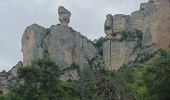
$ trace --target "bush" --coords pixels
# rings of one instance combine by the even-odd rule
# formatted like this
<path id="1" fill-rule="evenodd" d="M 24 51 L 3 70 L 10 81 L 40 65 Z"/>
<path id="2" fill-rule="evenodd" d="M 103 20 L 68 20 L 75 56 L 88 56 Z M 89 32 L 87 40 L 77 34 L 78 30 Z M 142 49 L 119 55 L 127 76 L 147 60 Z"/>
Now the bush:
<path id="1" fill-rule="evenodd" d="M 169 96 L 170 90 L 170 51 L 166 51 L 162 50 L 159 52 L 159 56 L 160 57 L 156 58 L 149 63 L 141 67 L 133 66 L 135 67 L 130 67 L 126 65 L 123 65 L 117 72 L 116 70 L 116 75 L 122 82 L 123 87 L 127 89 L 137 100 L 169 100 L 170 98 L 170 94 Z M 150 58 L 150 55 L 146 54 L 146 59 Z"/>

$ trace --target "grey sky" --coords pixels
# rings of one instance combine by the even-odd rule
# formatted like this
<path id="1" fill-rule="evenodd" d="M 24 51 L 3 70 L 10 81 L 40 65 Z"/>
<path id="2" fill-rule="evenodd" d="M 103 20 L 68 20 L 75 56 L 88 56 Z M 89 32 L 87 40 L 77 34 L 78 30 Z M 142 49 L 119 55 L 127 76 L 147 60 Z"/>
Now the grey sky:
<path id="1" fill-rule="evenodd" d="M 69 9 L 72 13 L 72 15 L 70 25 L 71 27 L 80 32 L 87 37 L 92 40 L 101 36 L 104 36 L 103 27 L 104 22 L 106 14 L 128 14 L 140 8 L 139 7 L 140 3 L 148 1 L 149 0 L 0 0 L 0 55 L 0 71 L 4 69 L 8 70 L 17 63 L 17 62 L 22 60 L 21 43 L 21 38 L 24 31 L 26 27 L 34 23 L 36 23 L 44 27 L 49 27 L 58 23 L 58 16 L 57 12 L 58 6 L 62 5 L 63 6 L 67 9 Z"/>

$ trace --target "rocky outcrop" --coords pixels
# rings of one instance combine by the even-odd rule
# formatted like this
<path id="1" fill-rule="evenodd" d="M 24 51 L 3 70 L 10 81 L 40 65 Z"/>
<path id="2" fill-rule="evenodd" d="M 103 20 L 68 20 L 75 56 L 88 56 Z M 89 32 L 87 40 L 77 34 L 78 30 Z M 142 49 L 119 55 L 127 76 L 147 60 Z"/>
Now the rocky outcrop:
<path id="1" fill-rule="evenodd" d="M 34 24 L 32 25 L 27 27 L 22 37 L 22 46 L 23 58 L 23 62 L 24 66 L 29 64 L 31 63 L 31 59 L 42 58 L 45 56 L 45 50 L 43 46 L 44 46 L 43 44 L 43 40 L 45 37 L 47 33 L 47 30 L 44 28 L 36 24 Z"/>
<path id="2" fill-rule="evenodd" d="M 95 56 L 97 55 L 97 51 L 95 47 L 93 45 L 87 38 L 83 36 L 79 33 L 71 29 L 71 28 L 60 25 L 59 26 L 55 26 L 51 28 L 50 36 L 48 38 L 48 50 L 49 58 L 50 58 L 56 62 L 58 64 L 64 67 L 68 67 L 69 66 L 73 63 L 80 65 L 80 67 L 86 66 L 87 64 L 87 59 L 91 59 Z"/>
<path id="3" fill-rule="evenodd" d="M 25 66 L 31 63 L 32 60 L 37 59 L 44 58 L 48 58 L 52 59 L 55 63 L 59 65 L 63 68 L 69 67 L 72 63 L 76 63 L 77 64 L 82 68 L 89 65 L 87 60 L 91 59 L 97 55 L 97 51 L 95 47 L 96 46 L 93 46 L 92 42 L 88 40 L 85 36 L 83 36 L 78 32 L 77 32 L 70 27 L 68 25 L 70 19 L 71 13 L 63 7 L 59 7 L 58 12 L 59 10 L 59 19 L 61 23 L 61 24 L 51 26 L 50 28 L 46 29 L 38 25 L 34 24 L 30 26 L 26 29 L 22 38 L 23 61 L 24 66 Z"/>
<path id="4" fill-rule="evenodd" d="M 166 48 L 170 48 L 170 1 L 168 0 L 153 0 L 153 6 L 154 6 L 156 10 L 151 18 L 150 31 L 154 44 L 155 43 L 157 47 Z M 152 3 L 152 0 L 149 1 Z"/>
<path id="5" fill-rule="evenodd" d="M 22 38 L 23 62 L 24 66 L 30 64 L 33 59 L 46 58 L 50 58 L 64 69 L 68 67 L 73 63 L 79 64 L 81 69 L 86 66 L 89 66 L 88 61 L 92 59 L 98 55 L 97 51 L 99 51 L 93 44 L 93 43 L 79 33 L 74 30 L 68 25 L 70 21 L 71 12 L 64 8 L 65 7 L 60 6 L 58 10 L 60 24 L 54 25 L 47 29 L 35 24 L 31 25 L 32 26 L 27 27 Z M 160 1 L 162 0 L 151 0 L 146 3 L 142 3 L 139 10 L 134 12 L 130 15 L 126 15 L 118 14 L 113 16 L 109 13 L 106 17 L 104 28 L 106 34 L 106 38 L 111 40 L 114 39 L 121 39 L 122 32 L 126 31 L 141 30 L 143 33 L 143 38 L 142 42 L 143 46 L 149 46 L 155 44 L 157 48 L 169 48 L 170 43 L 169 42 L 170 38 L 168 34 L 170 33 L 170 22 L 169 6 L 170 4 L 168 0 Z M 106 66 L 111 67 L 108 69 L 116 69 L 122 65 L 123 63 L 127 63 L 130 59 L 132 53 L 137 41 L 129 42 L 128 41 L 118 42 L 112 41 L 111 43 L 108 41 L 103 44 L 103 60 Z"/>
<path id="6" fill-rule="evenodd" d="M 127 30 L 128 29 L 128 25 L 129 21 L 128 23 L 130 16 L 126 15 L 118 14 L 114 16 L 113 17 L 113 27 L 112 27 L 115 34 L 117 33 L 118 34 L 122 32 L 122 30 Z"/>
<path id="7" fill-rule="evenodd" d="M 140 30 L 144 33 L 143 44 L 145 45 L 149 45 L 153 43 L 155 43 L 157 48 L 170 48 L 170 11 L 170 1 L 168 0 L 150 0 L 146 3 L 142 3 L 140 7 L 140 10 L 134 12 L 130 15 L 120 15 L 122 14 L 114 15 L 113 18 L 113 31 L 114 33 L 118 33 L 124 31 L 128 31 L 136 29 Z"/>
<path id="8" fill-rule="evenodd" d="M 60 6 L 58 10 L 59 18 L 59 20 L 62 26 L 63 25 L 68 26 L 69 21 L 70 23 L 71 12 L 64 8 L 65 7 Z"/>
<path id="9" fill-rule="evenodd" d="M 113 31 L 113 27 L 112 29 L 113 25 L 113 16 L 110 14 L 109 13 L 106 17 L 106 18 L 104 26 L 104 30 L 107 36 L 107 38 L 112 38 L 113 34 L 114 36 Z"/>

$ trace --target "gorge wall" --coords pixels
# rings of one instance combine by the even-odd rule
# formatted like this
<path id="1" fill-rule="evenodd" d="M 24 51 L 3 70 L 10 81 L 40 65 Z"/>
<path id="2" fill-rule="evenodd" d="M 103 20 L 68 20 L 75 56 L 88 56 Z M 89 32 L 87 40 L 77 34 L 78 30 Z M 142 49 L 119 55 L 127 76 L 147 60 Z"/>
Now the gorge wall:
<path id="1" fill-rule="evenodd" d="M 170 1 L 168 0 L 150 0 L 146 3 L 142 3 L 139 10 L 134 12 L 130 15 L 124 15 L 120 14 L 116 15 L 113 16 L 113 24 L 112 29 L 113 27 L 114 34 L 119 33 L 123 31 L 131 30 L 136 29 L 141 30 L 144 34 L 143 39 L 143 43 L 144 45 L 148 45 L 152 43 L 155 43 L 156 47 L 159 48 L 163 48 L 165 49 L 170 47 L 170 9 Z"/>
<path id="2" fill-rule="evenodd" d="M 42 58 L 50 58 L 58 64 L 64 67 L 68 67 L 73 63 L 79 64 L 82 69 L 84 66 L 88 66 L 88 60 L 90 60 L 98 55 L 98 48 L 93 45 L 94 43 L 90 41 L 84 36 L 74 30 L 70 27 L 68 25 L 70 21 L 71 12 L 67 10 L 63 7 L 59 7 L 58 11 L 60 24 L 51 26 L 50 28 L 46 29 L 38 25 L 34 24 L 26 28 L 22 38 L 23 62 L 23 66 L 30 64 L 33 59 Z M 145 46 L 155 45 L 157 49 L 158 48 L 165 48 L 163 49 L 169 48 L 170 44 L 170 39 L 169 35 L 170 31 L 170 0 L 150 0 L 146 3 L 142 3 L 139 10 L 134 12 L 130 15 L 117 14 L 113 16 L 110 14 L 106 16 L 106 20 L 104 26 L 105 32 L 107 36 L 105 38 L 112 39 L 120 39 L 122 36 L 122 32 L 127 31 L 134 31 L 135 29 L 139 30 L 143 32 L 142 45 Z M 127 63 L 131 59 L 133 49 L 137 43 L 135 39 L 133 42 L 123 41 L 119 42 L 111 41 L 106 41 L 103 45 L 103 60 L 106 66 L 112 69 L 116 69 L 120 67 L 123 63 Z"/>
<path id="3" fill-rule="evenodd" d="M 170 0 L 150 0 L 146 3 L 142 3 L 139 10 L 134 12 L 129 15 L 118 14 L 113 16 L 110 14 L 107 15 L 104 27 L 105 27 L 106 38 L 111 39 L 121 39 L 122 35 L 122 33 L 126 31 L 126 32 L 131 31 L 138 30 L 142 31 L 143 35 L 142 40 L 142 47 L 147 47 L 153 45 L 155 49 L 160 48 L 166 49 L 170 48 Z M 111 69 L 117 69 L 124 63 L 126 63 L 134 58 L 135 55 L 133 49 L 134 48 L 137 41 L 129 42 L 130 41 L 122 42 L 114 42 L 108 41 L 104 43 L 103 48 L 103 56 L 106 67 L 106 68 Z M 152 50 L 148 51 L 151 52 Z"/>
<path id="4" fill-rule="evenodd" d="M 103 66 L 107 69 L 111 70 L 115 69 L 119 69 L 122 64 L 127 63 L 132 60 L 133 60 L 136 55 L 135 49 L 138 42 L 142 42 L 142 47 L 146 47 L 151 45 L 155 45 L 146 51 L 149 52 L 155 49 L 161 48 L 166 49 L 170 48 L 170 0 L 150 0 L 146 3 L 142 3 L 139 10 L 134 12 L 130 15 L 118 14 L 113 16 L 110 14 L 106 16 L 106 20 L 104 25 L 104 29 L 106 34 L 105 41 L 104 40 L 101 47 L 97 47 L 94 42 L 89 40 L 78 32 L 74 30 L 68 25 L 70 21 L 71 12 L 63 7 L 59 7 L 58 11 L 60 24 L 56 25 L 53 25 L 49 28 L 44 28 L 36 24 L 27 27 L 22 37 L 23 66 L 21 62 L 15 67 L 8 72 L 0 72 L 0 83 L 1 89 L 5 94 L 8 89 L 11 82 L 14 86 L 16 82 L 16 71 L 18 67 L 22 67 L 31 64 L 32 60 L 36 59 L 45 58 L 49 58 L 53 60 L 57 64 L 62 67 L 62 69 L 68 68 L 71 64 L 75 63 L 80 66 L 82 70 L 87 67 L 90 66 L 89 61 L 96 60 L 95 63 Z M 136 37 L 132 40 L 127 40 L 119 41 L 122 39 L 123 31 L 128 32 L 136 30 L 136 29 L 142 31 L 142 40 L 140 40 Z M 73 80 L 77 80 L 79 77 L 77 71 L 73 70 L 68 72 L 61 76 L 61 79 L 66 80 L 70 79 L 71 75 Z M 98 53 L 102 51 L 102 55 Z M 98 57 L 98 60 L 95 59 Z"/>

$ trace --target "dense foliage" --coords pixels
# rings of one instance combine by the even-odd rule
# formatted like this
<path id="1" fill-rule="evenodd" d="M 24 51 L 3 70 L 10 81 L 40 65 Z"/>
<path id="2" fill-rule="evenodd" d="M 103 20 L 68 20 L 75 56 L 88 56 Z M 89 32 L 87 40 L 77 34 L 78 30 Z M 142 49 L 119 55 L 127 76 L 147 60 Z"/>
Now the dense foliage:
<path id="1" fill-rule="evenodd" d="M 153 54 L 147 53 L 139 55 L 140 59 L 138 57 L 134 63 L 142 63 L 142 66 L 132 66 L 125 64 L 118 70 L 110 71 L 106 70 L 101 67 L 97 67 L 101 69 L 96 69 L 92 67 L 94 59 L 89 61 L 90 67 L 80 70 L 79 66 L 74 63 L 69 67 L 61 70 L 55 63 L 50 60 L 46 59 L 42 59 L 33 61 L 31 65 L 21 68 L 19 68 L 18 73 L 18 77 L 20 80 L 18 86 L 11 89 L 8 94 L 3 96 L 0 92 L 0 100 L 118 100 L 116 99 L 126 100 L 170 100 L 170 94 L 169 96 L 170 90 L 170 51 L 159 50 L 159 51 Z M 59 78 L 62 72 L 69 71 L 71 70 L 77 70 L 80 77 L 80 80 L 75 80 L 61 81 Z M 145 55 L 144 56 L 141 61 L 141 55 Z"/>
<path id="2" fill-rule="evenodd" d="M 160 50 L 159 53 L 156 58 L 151 61 L 151 62 L 147 64 L 142 67 L 134 66 L 135 67 L 130 67 L 127 65 L 122 66 L 116 73 L 116 76 L 122 81 L 123 85 L 131 94 L 132 95 L 138 100 L 170 100 L 170 94 L 169 96 L 170 90 L 170 53 L 168 50 L 167 52 L 162 50 Z"/>
<path id="3" fill-rule="evenodd" d="M 3 96 L 0 96 L 0 100 L 113 100 L 119 97 L 118 96 L 118 95 L 121 90 L 116 87 L 120 87 L 118 82 L 115 78 L 103 73 L 103 72 L 92 70 L 90 68 L 84 69 L 80 71 L 79 66 L 73 63 L 71 66 L 61 71 L 59 67 L 53 62 L 49 60 L 41 59 L 39 60 L 33 61 L 31 65 L 21 68 L 18 69 L 18 77 L 20 80 L 20 82 L 17 87 L 12 88 L 7 95 Z M 79 80 L 75 81 L 72 80 L 64 81 L 59 80 L 59 76 L 64 73 L 60 73 L 63 71 L 76 70 L 74 69 L 79 70 L 80 78 Z M 119 85 L 114 85 L 117 84 Z"/>
<path id="4" fill-rule="evenodd" d="M 67 100 L 62 98 L 69 97 L 69 100 L 74 100 L 74 98 L 70 98 L 72 94 L 73 92 L 73 90 L 69 87 L 68 87 L 67 83 L 59 80 L 60 70 L 59 72 L 59 67 L 53 62 L 49 60 L 41 59 L 42 60 L 33 61 L 32 64 L 26 67 L 18 69 L 18 78 L 20 79 L 20 83 L 19 86 L 12 89 L 10 91 L 6 97 L 5 96 L 4 100 Z"/>

